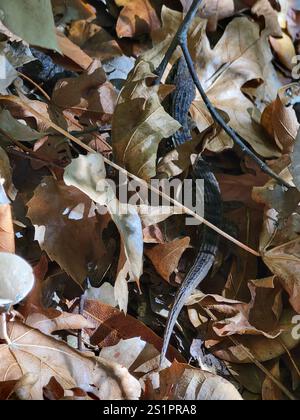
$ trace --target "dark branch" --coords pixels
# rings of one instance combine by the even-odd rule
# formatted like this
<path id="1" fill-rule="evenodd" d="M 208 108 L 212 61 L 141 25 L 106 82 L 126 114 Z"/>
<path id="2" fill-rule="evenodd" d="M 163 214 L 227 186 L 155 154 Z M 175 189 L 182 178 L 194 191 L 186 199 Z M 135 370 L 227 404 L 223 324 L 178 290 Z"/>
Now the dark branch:
<path id="1" fill-rule="evenodd" d="M 229 126 L 214 106 L 206 94 L 203 88 L 197 73 L 190 53 L 188 47 L 187 37 L 189 28 L 203 0 L 194 0 L 192 5 L 183 22 L 179 28 L 162 62 L 156 71 L 158 77 L 155 83 L 159 84 L 169 62 L 177 47 L 180 46 L 182 50 L 191 75 L 198 90 L 213 119 L 220 125 L 233 141 L 241 150 L 246 155 L 250 158 L 259 166 L 261 170 L 279 183 L 283 187 L 289 188 L 292 186 L 284 180 L 278 175 L 246 145 L 246 140 L 244 139 Z"/>
<path id="2" fill-rule="evenodd" d="M 261 170 L 272 178 L 276 180 L 279 184 L 287 188 L 291 187 L 287 182 L 269 168 L 267 164 L 260 159 L 245 143 L 245 140 L 238 134 L 228 125 L 214 106 L 206 94 L 202 86 L 199 78 L 196 71 L 188 48 L 186 39 L 182 39 L 181 43 L 181 47 L 188 66 L 190 72 L 196 86 L 200 94 L 212 117 L 224 130 L 232 139 L 235 144 L 240 148 L 242 152 L 250 158 L 259 166 Z"/>
<path id="3" fill-rule="evenodd" d="M 174 53 L 176 49 L 181 43 L 182 36 L 187 34 L 190 26 L 203 0 L 194 0 L 180 27 L 179 28 L 172 41 L 170 46 L 167 51 L 162 62 L 155 72 L 158 77 L 154 84 L 160 84 L 163 75 L 166 69 L 168 64 Z"/>

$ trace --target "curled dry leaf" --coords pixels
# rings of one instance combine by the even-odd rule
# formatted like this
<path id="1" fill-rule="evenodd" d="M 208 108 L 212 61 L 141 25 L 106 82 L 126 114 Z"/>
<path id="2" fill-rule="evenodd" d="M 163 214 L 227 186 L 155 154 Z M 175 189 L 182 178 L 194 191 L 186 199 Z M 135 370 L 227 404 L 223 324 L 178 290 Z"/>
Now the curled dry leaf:
<path id="1" fill-rule="evenodd" d="M 291 92 L 293 92 L 293 87 L 296 87 L 296 83 L 280 89 L 276 100 L 265 109 L 262 115 L 261 122 L 263 126 L 274 140 L 278 146 L 282 151 L 283 154 L 290 153 L 293 149 L 296 136 L 299 128 L 299 124 L 294 110 L 292 104 Z"/>
<path id="2" fill-rule="evenodd" d="M 205 0 L 202 8 L 200 12 L 201 17 L 208 19 L 208 28 L 212 31 L 216 30 L 218 21 L 232 16 L 245 9 L 252 8 L 252 13 L 260 17 L 264 17 L 266 26 L 270 34 L 277 37 L 281 37 L 282 33 L 278 20 L 278 15 L 276 11 L 271 5 L 276 5 L 276 1 L 262 0 L 241 0 L 237 1 L 233 0 L 224 0 L 220 2 L 219 0 Z M 193 0 L 181 0 L 185 12 L 187 12 Z"/>
<path id="3" fill-rule="evenodd" d="M 300 282 L 298 273 L 300 269 L 300 239 L 299 237 L 293 240 L 274 247 L 264 250 L 263 255 L 263 260 L 273 273 L 277 275 L 281 280 L 282 285 L 287 292 L 290 298 L 290 303 L 297 313 L 300 313 L 300 303 L 299 299 L 300 293 Z"/>
<path id="4" fill-rule="evenodd" d="M 190 319 L 195 327 L 199 327 L 203 324 L 207 326 L 205 344 L 215 356 L 223 360 L 234 363 L 253 363 L 253 359 L 249 358 L 249 351 L 253 356 L 253 358 L 261 362 L 265 362 L 281 356 L 288 350 L 296 348 L 299 343 L 300 338 L 293 334 L 293 329 L 295 328 L 294 319 L 296 312 L 289 308 L 282 311 L 282 302 L 281 297 L 282 291 L 280 279 L 271 278 L 263 280 L 254 281 L 249 283 L 252 297 L 251 302 L 248 304 L 226 299 L 220 296 L 206 296 L 199 292 L 190 298 L 189 305 L 200 302 L 199 306 L 191 307 L 189 311 Z M 214 314 L 219 321 L 208 322 L 209 317 L 206 311 Z M 242 345 L 248 350 L 246 352 Z"/>
<path id="5" fill-rule="evenodd" d="M 198 328 L 201 324 L 201 320 L 206 316 L 202 314 L 205 309 L 213 312 L 217 319 L 211 326 L 215 334 L 219 337 L 231 336 L 236 334 L 241 335 L 262 335 L 268 338 L 276 338 L 282 332 L 278 326 L 282 313 L 282 290 L 279 281 L 275 278 L 268 278 L 247 283 L 251 294 L 251 300 L 248 304 L 235 300 L 227 299 L 217 295 L 205 295 L 201 292 L 195 292 L 188 301 L 188 306 L 194 308 L 189 310 L 193 324 Z M 198 317 L 195 315 L 194 310 L 198 311 Z"/>
<path id="6" fill-rule="evenodd" d="M 288 191 L 283 191 L 277 187 L 272 191 L 262 190 L 260 198 L 263 196 L 266 203 L 270 209 L 266 209 L 265 220 L 260 241 L 260 247 L 264 262 L 270 269 L 280 280 L 283 287 L 289 295 L 291 305 L 296 312 L 300 313 L 300 306 L 299 302 L 300 290 L 300 283 L 298 274 L 300 269 L 300 242 L 299 231 L 297 227 L 296 212 L 300 201 L 299 190 L 300 183 L 299 172 L 299 143 L 300 137 L 298 134 L 293 152 L 291 156 L 292 163 L 290 169 L 295 184 L 298 189 L 291 189 Z"/>
<path id="7" fill-rule="evenodd" d="M 14 189 L 12 181 L 12 170 L 8 156 L 4 149 L 0 146 L 0 177 L 4 182 L 3 186 L 4 186 L 6 192 L 10 197 Z M 9 202 L 6 202 L 6 198 L 4 196 L 0 199 L 2 204 L 6 204 Z"/>
<path id="8" fill-rule="evenodd" d="M 30 398 L 36 400 L 43 400 L 43 387 L 47 385 L 53 376 L 64 389 L 81 388 L 94 394 L 101 399 L 115 400 L 120 399 L 138 399 L 141 391 L 138 381 L 129 374 L 127 369 L 109 361 L 77 352 L 64 343 L 47 336 L 36 330 L 18 322 L 10 322 L 8 326 L 8 333 L 12 344 L 0 344 L 1 365 L 0 370 L 0 381 L 19 380 L 26 371 L 38 376 L 39 380 L 30 390 Z"/>
<path id="9" fill-rule="evenodd" d="M 9 305 L 15 305 L 24 299 L 32 289 L 34 284 L 34 277 L 32 267 L 23 259 L 16 255 L 2 252 L 0 255 L 0 306 Z"/>
<path id="10" fill-rule="evenodd" d="M 299 192 L 300 190 L 300 127 L 299 129 L 296 138 L 294 146 L 292 155 L 291 156 L 291 165 L 290 169 L 293 179 L 293 181 Z"/>
<path id="11" fill-rule="evenodd" d="M 255 359 L 260 362 L 266 362 L 283 356 L 287 350 L 290 351 L 296 348 L 300 342 L 300 338 L 295 336 L 293 333 L 295 327 L 295 323 L 293 321 L 296 314 L 293 310 L 286 310 L 283 314 L 278 326 L 278 328 L 283 331 L 279 337 L 274 339 L 269 339 L 262 336 L 255 337 L 247 336 L 237 336 L 235 341 L 227 340 L 223 341 L 221 346 L 217 345 L 215 339 L 209 340 L 206 341 L 206 345 L 215 356 L 221 359 L 232 363 L 245 364 L 253 363 Z M 250 359 L 249 353 L 253 356 Z"/>
<path id="12" fill-rule="evenodd" d="M 15 253 L 15 236 L 13 223 L 11 206 L 5 192 L 3 185 L 4 180 L 0 178 L 0 252 Z M 0 175 L 1 178 L 1 172 Z"/>
<path id="13" fill-rule="evenodd" d="M 11 206 L 8 204 L 0 204 L 0 252 L 15 253 L 15 236 L 13 224 Z M 0 188 L 1 191 L 1 185 Z"/>
<path id="14" fill-rule="evenodd" d="M 292 71 L 294 67 L 293 61 L 295 56 L 296 56 L 296 52 L 294 44 L 290 37 L 286 34 L 284 32 L 282 38 L 276 39 L 278 38 L 272 38 L 271 36 L 270 41 L 271 45 L 275 52 L 279 60 L 288 70 Z"/>
<path id="15" fill-rule="evenodd" d="M 0 134 L 1 142 L 7 143 L 11 144 L 11 139 L 17 141 L 24 142 L 24 141 L 28 142 L 32 142 L 41 139 L 46 133 L 41 133 L 20 122 L 12 116 L 10 112 L 4 109 L 0 113 Z"/>
<path id="16" fill-rule="evenodd" d="M 129 296 L 128 283 L 128 277 L 131 277 L 130 272 L 130 266 L 129 262 L 126 258 L 125 251 L 124 247 L 122 246 L 118 264 L 117 275 L 114 287 L 114 296 L 117 303 L 121 311 L 122 311 L 126 314 L 127 312 Z M 137 281 L 139 285 L 139 277 Z"/>
<path id="17" fill-rule="evenodd" d="M 133 280 L 138 282 L 143 270 L 143 234 L 141 221 L 135 207 L 130 205 L 121 203 L 116 197 L 115 187 L 106 178 L 106 170 L 103 158 L 100 154 L 90 154 L 73 160 L 71 164 L 67 167 L 64 176 L 64 180 L 67 185 L 72 185 L 87 195 L 100 206 L 106 206 L 112 218 L 119 230 L 124 245 L 126 257 L 130 267 L 129 273 Z M 124 277 L 122 272 L 123 285 L 124 287 Z M 104 210 L 98 207 L 100 213 Z"/>

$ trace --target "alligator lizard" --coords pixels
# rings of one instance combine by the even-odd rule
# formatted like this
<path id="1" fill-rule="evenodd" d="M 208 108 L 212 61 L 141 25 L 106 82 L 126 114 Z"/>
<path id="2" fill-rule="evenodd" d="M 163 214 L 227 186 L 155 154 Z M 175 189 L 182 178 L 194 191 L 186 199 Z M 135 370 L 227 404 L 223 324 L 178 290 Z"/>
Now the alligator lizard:
<path id="1" fill-rule="evenodd" d="M 201 246 L 196 259 L 191 269 L 187 275 L 178 292 L 168 318 L 167 325 L 165 331 L 161 356 L 161 365 L 163 364 L 166 355 L 170 340 L 176 321 L 188 298 L 193 291 L 207 276 L 214 263 L 218 248 L 219 238 L 218 234 L 204 226 L 204 232 Z M 181 58 L 175 65 L 169 76 L 168 81 L 175 85 L 175 90 L 170 96 L 170 100 L 169 113 L 183 126 L 169 141 L 169 147 L 171 141 L 173 148 L 182 144 L 192 138 L 188 124 L 188 114 L 191 104 L 195 97 L 195 87 L 189 72 L 184 58 Z M 205 216 L 208 221 L 219 227 L 222 225 L 222 206 L 220 190 L 218 183 L 208 164 L 200 157 L 193 168 L 193 176 L 197 179 L 203 179 L 205 191 L 204 197 L 205 211 Z"/>

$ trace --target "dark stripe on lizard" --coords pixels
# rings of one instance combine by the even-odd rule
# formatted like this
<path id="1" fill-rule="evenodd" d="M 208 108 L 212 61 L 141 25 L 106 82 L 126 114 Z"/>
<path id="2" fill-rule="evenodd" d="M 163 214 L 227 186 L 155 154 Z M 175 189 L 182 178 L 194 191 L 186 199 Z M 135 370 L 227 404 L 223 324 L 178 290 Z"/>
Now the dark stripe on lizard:
<path id="1" fill-rule="evenodd" d="M 218 249 L 219 239 L 219 235 L 212 230 L 204 226 L 204 230 L 202 242 L 196 259 L 180 288 L 177 294 L 168 318 L 167 325 L 165 331 L 161 356 L 161 367 L 167 352 L 170 340 L 176 321 L 188 298 L 206 277 L 213 266 Z M 188 114 L 191 104 L 195 97 L 196 92 L 194 84 L 189 72 L 184 58 L 181 58 L 171 73 L 172 80 L 168 79 L 168 83 L 175 84 L 176 88 L 174 92 L 170 95 L 170 104 L 169 111 L 173 117 L 182 125 L 183 129 L 179 130 L 172 138 L 173 147 L 176 147 L 191 139 L 191 135 L 188 123 Z M 222 226 L 222 204 L 220 191 L 218 183 L 208 164 L 200 157 L 193 168 L 193 175 L 195 179 L 204 179 L 204 200 L 205 218 L 219 228 Z"/>

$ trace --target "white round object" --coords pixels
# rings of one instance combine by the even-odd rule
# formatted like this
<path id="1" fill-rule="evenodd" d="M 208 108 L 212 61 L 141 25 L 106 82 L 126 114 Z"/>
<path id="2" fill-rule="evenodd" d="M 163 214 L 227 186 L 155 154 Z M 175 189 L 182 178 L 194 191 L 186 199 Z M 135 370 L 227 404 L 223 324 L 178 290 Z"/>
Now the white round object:
<path id="1" fill-rule="evenodd" d="M 24 259 L 14 254 L 4 253 L 0 253 L 0 306 L 15 305 L 21 301 L 29 294 L 33 287 L 34 283 L 34 276 L 32 268 Z"/>

